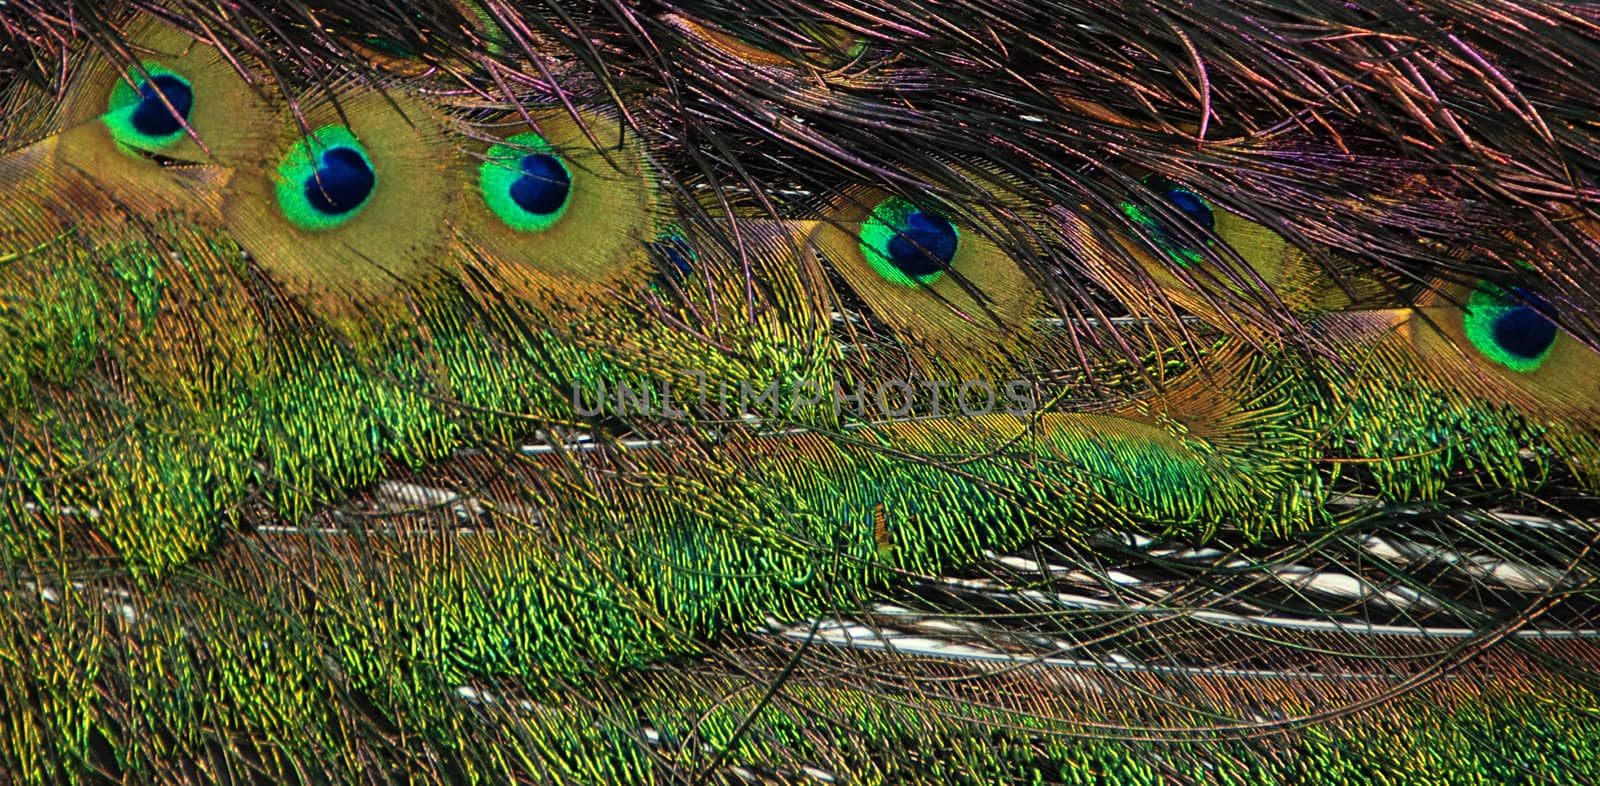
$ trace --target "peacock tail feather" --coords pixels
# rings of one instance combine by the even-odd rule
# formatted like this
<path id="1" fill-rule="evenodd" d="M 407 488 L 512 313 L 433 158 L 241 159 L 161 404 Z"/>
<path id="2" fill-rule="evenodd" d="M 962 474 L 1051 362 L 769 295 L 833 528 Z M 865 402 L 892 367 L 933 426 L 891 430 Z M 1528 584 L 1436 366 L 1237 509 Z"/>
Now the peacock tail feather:
<path id="1" fill-rule="evenodd" d="M 1574 783 L 1600 780 L 1600 561 L 1600 214 L 1600 12 L 1552 2 L 921 3 L 256 2 L 22 0 L 0 8 L 0 783 Z"/>

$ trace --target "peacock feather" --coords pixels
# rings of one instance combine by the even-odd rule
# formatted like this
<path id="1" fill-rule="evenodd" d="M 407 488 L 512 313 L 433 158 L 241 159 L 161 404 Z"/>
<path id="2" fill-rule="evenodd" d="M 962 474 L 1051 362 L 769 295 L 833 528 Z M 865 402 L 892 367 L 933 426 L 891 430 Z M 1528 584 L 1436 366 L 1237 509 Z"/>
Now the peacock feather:
<path id="1" fill-rule="evenodd" d="M 22 783 L 1571 783 L 1599 781 L 1600 311 L 1600 12 L 1579 4 L 1429 0 L 1033 3 L 291 2 L 0 1 L 0 611 L 0 781 Z"/>

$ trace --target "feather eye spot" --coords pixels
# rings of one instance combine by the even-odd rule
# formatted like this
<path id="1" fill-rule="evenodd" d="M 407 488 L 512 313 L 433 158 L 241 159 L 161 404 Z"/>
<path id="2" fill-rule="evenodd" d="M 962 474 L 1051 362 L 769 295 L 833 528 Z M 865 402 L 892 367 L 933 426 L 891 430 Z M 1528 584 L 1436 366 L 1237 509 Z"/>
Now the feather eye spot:
<path id="1" fill-rule="evenodd" d="M 119 144 L 132 148 L 163 148 L 182 137 L 194 103 L 194 89 L 190 81 L 170 70 L 154 63 L 142 63 L 143 73 L 129 74 L 133 82 L 119 81 L 111 94 L 105 121 L 113 137 Z"/>
<path id="2" fill-rule="evenodd" d="M 371 194 L 376 182 L 374 174 L 364 155 L 354 148 L 339 146 L 323 152 L 321 163 L 313 176 L 307 179 L 304 188 L 307 201 L 318 212 L 332 216 L 344 215 L 359 208 Z"/>
<path id="3" fill-rule="evenodd" d="M 658 270 L 651 279 L 649 286 L 655 292 L 681 302 L 681 287 L 692 279 L 699 257 L 680 227 L 673 223 L 659 233 L 656 240 L 648 244 L 648 251 Z"/>
<path id="4" fill-rule="evenodd" d="M 1196 226 L 1208 234 L 1215 232 L 1215 218 L 1213 210 L 1203 197 L 1192 190 L 1158 174 L 1151 174 L 1141 181 L 1144 186 L 1162 197 L 1174 208 L 1181 212 Z M 1154 241 L 1184 267 L 1203 260 L 1202 248 L 1191 244 L 1184 236 L 1150 213 L 1146 208 L 1131 202 L 1125 202 L 1122 206 L 1125 215 L 1152 234 Z"/>
<path id="5" fill-rule="evenodd" d="M 139 90 L 140 98 L 130 116 L 131 125 L 142 133 L 151 137 L 160 137 L 174 134 L 181 130 L 194 100 L 191 86 L 174 75 L 164 74 L 142 82 Z"/>
<path id="6" fill-rule="evenodd" d="M 683 280 L 692 275 L 697 255 L 680 229 L 674 226 L 663 231 L 655 242 L 651 244 L 651 248 L 657 255 L 664 273 L 671 276 L 676 280 Z"/>
<path id="7" fill-rule="evenodd" d="M 572 200 L 572 172 L 543 137 L 530 133 L 512 136 L 503 144 L 491 147 L 480 169 L 479 183 L 481 194 L 490 208 L 506 225 L 519 232 L 539 232 L 559 222 Z"/>
<path id="8" fill-rule="evenodd" d="M 1463 317 L 1465 333 L 1475 348 L 1493 361 L 1514 371 L 1527 373 L 1538 369 L 1549 355 L 1558 334 L 1557 325 L 1541 313 L 1546 304 L 1535 293 L 1519 288 L 1512 288 L 1509 292 L 1488 282 L 1481 282 L 1468 301 Z"/>
<path id="9" fill-rule="evenodd" d="M 570 193 L 571 177 L 559 160 L 547 153 L 523 157 L 521 164 L 521 174 L 511 186 L 511 198 L 524 210 L 530 213 L 545 215 L 554 214 L 564 206 Z"/>
<path id="10" fill-rule="evenodd" d="M 1197 194 L 1182 188 L 1172 188 L 1166 192 L 1167 199 L 1198 224 L 1208 231 L 1214 231 L 1215 226 L 1214 217 L 1210 208 Z"/>
<path id="11" fill-rule="evenodd" d="M 277 192 L 280 205 L 286 216 L 298 226 L 311 230 L 331 229 L 353 219 L 370 200 L 377 186 L 376 172 L 362 145 L 348 129 L 341 126 L 327 126 L 295 145 L 280 165 Z"/>
<path id="12" fill-rule="evenodd" d="M 862 225 L 859 237 L 860 251 L 877 273 L 889 282 L 905 286 L 929 285 L 939 280 L 950 267 L 959 247 L 959 233 L 953 224 L 938 214 L 924 211 L 902 198 L 892 197 L 879 203 L 872 211 L 871 217 Z"/>

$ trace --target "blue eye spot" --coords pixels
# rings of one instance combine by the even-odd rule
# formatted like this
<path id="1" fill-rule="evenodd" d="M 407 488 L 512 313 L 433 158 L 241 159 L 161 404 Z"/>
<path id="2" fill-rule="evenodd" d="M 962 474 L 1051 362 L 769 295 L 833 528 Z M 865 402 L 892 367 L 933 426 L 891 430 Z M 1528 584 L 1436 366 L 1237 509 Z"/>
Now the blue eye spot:
<path id="1" fill-rule="evenodd" d="M 1147 207 L 1131 202 L 1123 202 L 1122 211 L 1135 223 L 1145 228 L 1159 246 L 1167 251 L 1180 265 L 1187 266 L 1201 261 L 1204 257 L 1202 248 L 1150 212 Z M 1159 174 L 1151 174 L 1142 180 L 1143 185 L 1166 199 L 1169 204 L 1181 212 L 1196 226 L 1208 233 L 1215 232 L 1215 215 L 1209 204 L 1195 192 Z"/>
<path id="2" fill-rule="evenodd" d="M 1506 303 L 1512 307 L 1498 315 L 1493 322 L 1493 332 L 1496 344 L 1507 352 L 1520 358 L 1531 359 L 1538 358 L 1547 351 L 1555 339 L 1558 329 L 1555 323 L 1543 316 L 1538 309 L 1547 307 L 1541 298 L 1525 289 L 1513 288 L 1511 297 Z"/>
<path id="3" fill-rule="evenodd" d="M 508 227 L 518 232 L 542 232 L 556 225 L 571 205 L 573 194 L 573 176 L 571 170 L 549 143 L 538 134 L 525 133 L 513 136 L 489 149 L 479 170 L 479 191 L 489 208 Z"/>
<path id="4" fill-rule="evenodd" d="M 1530 359 L 1539 357 L 1554 340 L 1557 330 L 1556 325 L 1530 308 L 1520 307 L 1500 317 L 1494 322 L 1494 334 L 1497 344 L 1515 356 Z"/>
<path id="5" fill-rule="evenodd" d="M 661 256 L 668 267 L 670 272 L 680 279 L 690 276 L 693 272 L 693 262 L 696 258 L 694 251 L 688 244 L 687 240 L 678 234 L 669 232 L 662 235 L 652 246 Z"/>
<path id="6" fill-rule="evenodd" d="M 1215 227 L 1215 220 L 1212 210 L 1199 196 L 1192 192 L 1178 187 L 1174 187 L 1167 190 L 1165 194 L 1166 198 L 1197 224 L 1208 231 L 1213 231 Z"/>
<path id="7" fill-rule="evenodd" d="M 375 169 L 363 146 L 348 128 L 330 125 L 299 141 L 284 155 L 277 168 L 276 176 L 278 201 L 286 217 L 300 228 L 316 231 L 332 229 L 352 219 L 370 202 L 378 183 Z"/>
<path id="8" fill-rule="evenodd" d="M 658 235 L 657 239 L 647 245 L 660 271 L 651 282 L 652 287 L 657 289 L 670 284 L 685 282 L 693 276 L 698 256 L 678 225 L 670 225 Z"/>
<path id="9" fill-rule="evenodd" d="M 959 232 L 949 221 L 937 214 L 921 210 L 906 200 L 894 196 L 883 201 L 873 209 L 871 218 L 862 225 L 859 238 L 861 250 L 866 259 L 881 276 L 890 282 L 910 286 L 931 284 L 950 269 L 959 248 Z"/>
<path id="10" fill-rule="evenodd" d="M 1465 332 L 1472 344 L 1488 358 L 1515 371 L 1528 372 L 1540 367 L 1553 347 L 1558 331 L 1557 325 L 1540 312 L 1548 307 L 1537 294 L 1521 288 L 1513 288 L 1508 292 L 1485 281 L 1477 287 L 1469 299 L 1463 318 Z"/>
<path id="11" fill-rule="evenodd" d="M 888 244 L 889 258 L 892 264 L 903 273 L 913 277 L 920 277 L 942 272 L 948 268 L 956 250 L 956 234 L 953 226 L 942 217 L 920 211 L 916 211 L 906 216 L 904 226 Z"/>
<path id="12" fill-rule="evenodd" d="M 370 196 L 376 184 L 376 179 L 370 164 L 360 151 L 346 146 L 335 146 L 322 153 L 319 166 L 305 180 L 304 191 L 307 202 L 315 210 L 329 216 L 342 216 L 359 208 Z"/>
<path id="13" fill-rule="evenodd" d="M 135 153 L 164 149 L 185 136 L 185 124 L 189 122 L 196 99 L 193 84 L 183 76 L 155 62 L 143 62 L 138 69 L 131 69 L 113 87 L 102 119 L 114 140 L 126 152 Z"/>
<path id="14" fill-rule="evenodd" d="M 557 212 L 565 205 L 570 192 L 571 180 L 570 174 L 558 159 L 548 154 L 536 154 L 523 157 L 520 166 L 521 175 L 510 186 L 510 197 L 524 210 L 534 214 L 547 215 Z"/>
<path id="15" fill-rule="evenodd" d="M 193 91 L 189 84 L 172 74 L 160 74 L 142 82 L 138 90 L 139 99 L 129 116 L 130 124 L 140 133 L 152 137 L 164 137 L 181 131 L 188 118 L 193 102 Z"/>

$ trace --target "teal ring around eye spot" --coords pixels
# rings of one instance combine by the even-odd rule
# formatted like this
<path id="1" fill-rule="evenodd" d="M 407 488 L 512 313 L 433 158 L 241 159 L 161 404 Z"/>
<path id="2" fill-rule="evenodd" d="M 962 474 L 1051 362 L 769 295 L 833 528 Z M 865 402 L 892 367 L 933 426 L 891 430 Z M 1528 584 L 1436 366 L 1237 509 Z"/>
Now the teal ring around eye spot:
<path id="1" fill-rule="evenodd" d="M 1122 202 L 1121 210 L 1133 223 L 1149 232 L 1156 244 L 1183 268 L 1198 264 L 1205 259 L 1203 248 L 1185 245 L 1185 240 L 1145 207 L 1134 202 Z M 1215 216 L 1210 204 L 1197 193 L 1161 175 L 1152 174 L 1145 177 L 1141 182 L 1147 188 L 1159 194 L 1169 202 L 1173 208 L 1185 215 L 1204 232 L 1215 232 Z"/>
<path id="2" fill-rule="evenodd" d="M 290 148 L 277 167 L 276 195 L 283 214 L 295 225 L 311 231 L 331 230 L 355 218 L 369 204 L 378 184 L 377 172 L 361 143 L 349 129 L 339 125 L 330 125 L 319 129 Z"/>
<path id="3" fill-rule="evenodd" d="M 525 133 L 509 137 L 505 143 L 491 147 L 479 169 L 479 190 L 490 210 L 508 227 L 518 232 L 539 232 L 551 228 L 563 218 L 572 201 L 573 181 L 571 170 L 554 148 L 539 134 Z"/>
<path id="4" fill-rule="evenodd" d="M 1536 294 L 1520 289 L 1507 290 L 1488 282 L 1481 282 L 1470 296 L 1462 316 L 1464 332 L 1474 348 L 1491 360 L 1514 371 L 1526 373 L 1539 369 L 1548 357 L 1557 339 L 1558 327 L 1539 311 L 1545 304 Z"/>
<path id="5" fill-rule="evenodd" d="M 960 233 L 958 229 L 942 216 L 919 208 L 901 197 L 889 197 L 874 207 L 870 218 L 859 229 L 859 250 L 871 267 L 889 283 L 910 287 L 930 285 L 942 278 L 953 262 L 959 248 Z"/>
<path id="6" fill-rule="evenodd" d="M 141 62 L 142 71 L 130 68 L 125 77 L 117 81 L 107 102 L 107 110 L 102 119 L 113 138 L 122 148 L 133 150 L 160 150 L 187 136 L 186 128 L 195 98 L 190 80 L 155 62 Z"/>

